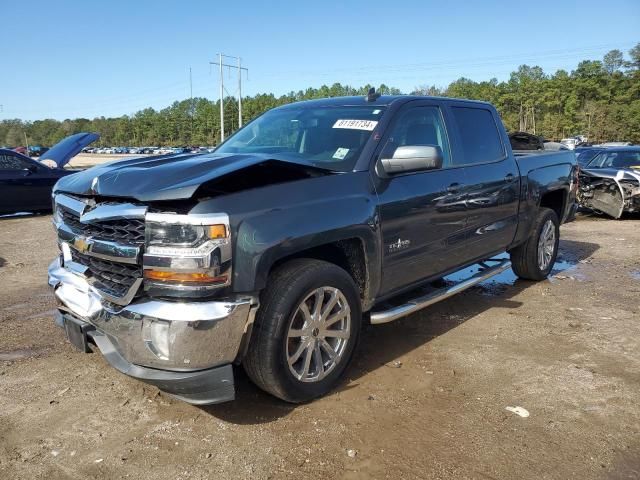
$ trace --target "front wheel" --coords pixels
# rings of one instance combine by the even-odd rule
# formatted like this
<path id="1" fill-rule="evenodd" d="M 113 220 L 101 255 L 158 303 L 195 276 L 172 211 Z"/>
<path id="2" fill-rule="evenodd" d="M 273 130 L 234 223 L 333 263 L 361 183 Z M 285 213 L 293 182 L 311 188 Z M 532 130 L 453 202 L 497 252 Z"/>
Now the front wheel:
<path id="1" fill-rule="evenodd" d="M 513 249 L 510 253 L 513 271 L 519 278 L 538 281 L 544 279 L 548 276 L 552 269 L 557 257 L 559 241 L 559 221 L 557 215 L 553 210 L 546 208 L 541 208 L 534 224 L 530 238 L 523 244 Z"/>
<path id="2" fill-rule="evenodd" d="M 268 285 L 261 295 L 261 305 L 257 313 L 252 336 L 243 365 L 248 375 L 257 386 L 283 400 L 295 403 L 307 401 L 325 394 L 335 387 L 350 361 L 359 337 L 361 322 L 361 308 L 358 290 L 352 278 L 346 271 L 331 263 L 310 259 L 298 259 L 287 263 L 277 269 L 268 279 Z"/>

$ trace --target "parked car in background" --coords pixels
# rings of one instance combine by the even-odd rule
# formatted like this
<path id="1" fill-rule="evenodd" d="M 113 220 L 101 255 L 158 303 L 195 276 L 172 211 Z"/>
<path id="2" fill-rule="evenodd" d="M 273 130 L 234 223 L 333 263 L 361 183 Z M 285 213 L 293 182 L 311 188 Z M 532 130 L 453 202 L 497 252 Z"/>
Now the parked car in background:
<path id="1" fill-rule="evenodd" d="M 547 151 L 570 150 L 569 149 L 566 145 L 559 142 L 550 141 L 544 140 L 544 149 Z"/>
<path id="2" fill-rule="evenodd" d="M 565 145 L 557 142 L 546 141 L 543 137 L 525 132 L 514 132 L 509 134 L 510 143 L 513 150 L 517 152 L 522 151 L 522 152 L 533 151 L 554 151 L 568 149 Z"/>
<path id="3" fill-rule="evenodd" d="M 513 132 L 509 133 L 509 137 L 511 148 L 515 151 L 539 151 L 544 150 L 544 141 L 542 137 L 525 132 Z"/>
<path id="4" fill-rule="evenodd" d="M 587 165 L 582 167 L 580 175 L 579 201 L 582 206 L 608 215 L 617 219 L 625 213 L 640 212 L 640 147 L 627 147 L 611 147 L 603 149 L 589 161 Z"/>
<path id="5" fill-rule="evenodd" d="M 575 138 L 571 137 L 573 138 L 568 138 L 562 139 L 560 143 L 561 143 L 567 147 L 568 149 L 573 150 L 579 145 L 580 141 L 578 138 Z"/>
<path id="6" fill-rule="evenodd" d="M 33 157 L 40 157 L 44 155 L 49 149 L 48 147 L 44 147 L 37 145 L 33 146 L 30 146 L 28 150 L 28 156 Z"/>
<path id="7" fill-rule="evenodd" d="M 615 141 L 613 142 L 606 142 L 598 145 L 598 146 L 605 147 L 616 147 L 627 146 L 631 146 L 632 144 L 631 142 L 621 141 Z"/>
<path id="8" fill-rule="evenodd" d="M 64 169 L 64 167 L 83 147 L 99 138 L 99 134 L 91 133 L 80 133 L 66 138 L 51 148 L 37 161 L 15 151 L 0 149 L 0 214 L 4 214 L 27 211 L 45 211 L 51 209 L 51 195 L 54 184 L 61 178 L 73 174 L 73 170 Z"/>
<path id="9" fill-rule="evenodd" d="M 55 321 L 82 352 L 99 349 L 107 361 L 121 372 L 154 385 L 180 399 L 197 404 L 215 403 L 234 399 L 234 365 L 242 364 L 251 379 L 262 389 L 288 402 L 304 402 L 325 394 L 338 384 L 354 353 L 363 321 L 378 324 L 394 321 L 511 268 L 521 279 L 544 280 L 551 272 L 556 258 L 561 224 L 574 218 L 578 168 L 572 151 L 514 153 L 496 109 L 488 103 L 436 97 L 378 96 L 372 91 L 367 97 L 334 98 L 294 103 L 266 112 L 230 137 L 212 154 L 130 159 L 99 166 L 60 181 L 55 188 L 55 222 L 60 252 L 49 268 L 49 282 L 59 303 Z M 462 282 L 429 289 L 429 282 L 474 264 L 476 269 Z M 99 382 L 103 377 L 93 374 L 82 381 Z"/>

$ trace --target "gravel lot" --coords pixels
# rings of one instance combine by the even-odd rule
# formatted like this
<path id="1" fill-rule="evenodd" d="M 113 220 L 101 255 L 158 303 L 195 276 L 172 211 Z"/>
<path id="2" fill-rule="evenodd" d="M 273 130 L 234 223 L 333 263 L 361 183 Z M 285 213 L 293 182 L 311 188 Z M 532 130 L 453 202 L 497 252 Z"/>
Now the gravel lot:
<path id="1" fill-rule="evenodd" d="M 238 368 L 238 399 L 232 403 L 201 408 L 178 402 L 110 368 L 99 354 L 80 354 L 70 346 L 52 320 L 54 300 L 46 284 L 46 266 L 57 253 L 50 216 L 0 219 L 0 478 L 133 478 L 137 479 L 274 478 L 304 478 L 597 479 L 638 479 L 640 473 L 640 218 L 617 221 L 584 215 L 562 228 L 561 261 L 551 280 L 539 283 L 515 281 L 511 272 L 398 322 L 366 329 L 360 350 L 346 380 L 334 394 L 306 405 L 292 407 L 256 390 Z M 525 419 L 505 407 L 522 407 L 531 414 Z"/>

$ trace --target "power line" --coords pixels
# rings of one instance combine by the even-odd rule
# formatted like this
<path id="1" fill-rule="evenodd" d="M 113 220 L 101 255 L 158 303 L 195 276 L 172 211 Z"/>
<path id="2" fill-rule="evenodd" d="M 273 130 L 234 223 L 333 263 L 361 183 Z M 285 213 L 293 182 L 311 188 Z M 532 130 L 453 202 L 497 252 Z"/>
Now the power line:
<path id="1" fill-rule="evenodd" d="M 475 57 L 451 61 L 429 62 L 402 64 L 360 66 L 340 68 L 333 68 L 328 72 L 322 70 L 292 71 L 280 71 L 276 73 L 260 75 L 263 77 L 271 77 L 288 76 L 293 74 L 297 76 L 312 75 L 332 75 L 338 72 L 357 72 L 382 71 L 386 72 L 411 69 L 416 70 L 442 70 L 447 67 L 452 68 L 460 67 L 492 65 L 510 63 L 514 61 L 522 62 L 555 57 L 572 58 L 576 55 L 599 52 L 612 47 L 628 48 L 634 44 L 607 44 L 602 45 L 569 49 L 558 49 L 539 52 L 519 53 L 506 55 L 483 57 Z"/>
<path id="2" fill-rule="evenodd" d="M 224 128 L 224 91 L 225 93 L 224 82 L 223 67 L 233 68 L 237 68 L 238 74 L 238 93 L 239 127 L 242 127 L 242 97 L 241 99 L 242 91 L 242 70 L 248 73 L 248 69 L 241 66 L 241 58 L 220 53 L 218 53 L 218 61 L 220 76 L 220 110 L 221 142 L 223 142 L 225 137 Z M 230 65 L 223 63 L 223 58 L 237 59 L 237 66 Z M 211 66 L 215 62 L 209 62 Z"/>

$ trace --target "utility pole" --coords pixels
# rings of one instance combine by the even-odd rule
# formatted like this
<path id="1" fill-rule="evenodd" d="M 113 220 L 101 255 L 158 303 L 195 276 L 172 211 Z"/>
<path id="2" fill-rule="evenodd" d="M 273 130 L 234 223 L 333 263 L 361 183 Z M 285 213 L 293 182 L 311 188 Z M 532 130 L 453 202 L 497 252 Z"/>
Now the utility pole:
<path id="1" fill-rule="evenodd" d="M 194 119 L 193 117 L 194 113 L 193 98 L 192 77 L 192 69 L 190 66 L 189 70 L 190 84 L 190 119 L 191 121 L 190 138 L 191 148 L 193 145 L 193 135 Z"/>
<path id="2" fill-rule="evenodd" d="M 238 57 L 238 95 L 239 117 L 239 128 L 243 127 L 242 126 L 242 92 L 241 71 L 242 70 L 241 63 L 241 59 L 242 58 Z"/>
<path id="3" fill-rule="evenodd" d="M 221 142 L 224 141 L 224 104 L 223 106 L 224 97 L 223 67 L 233 68 L 237 68 L 238 72 L 238 103 L 239 127 L 242 127 L 242 84 L 241 77 L 244 70 L 248 75 L 248 69 L 242 66 L 240 57 L 232 56 L 219 53 L 218 56 L 218 61 L 220 77 L 220 112 L 221 134 Z M 237 59 L 237 66 L 223 63 L 223 58 Z M 209 62 L 210 64 L 214 64 L 214 62 Z"/>
<path id="4" fill-rule="evenodd" d="M 223 55 L 219 53 L 219 61 L 220 83 L 220 115 L 221 137 L 221 144 L 224 140 L 224 109 L 223 102 L 224 96 L 223 73 L 223 64 L 222 59 Z"/>

